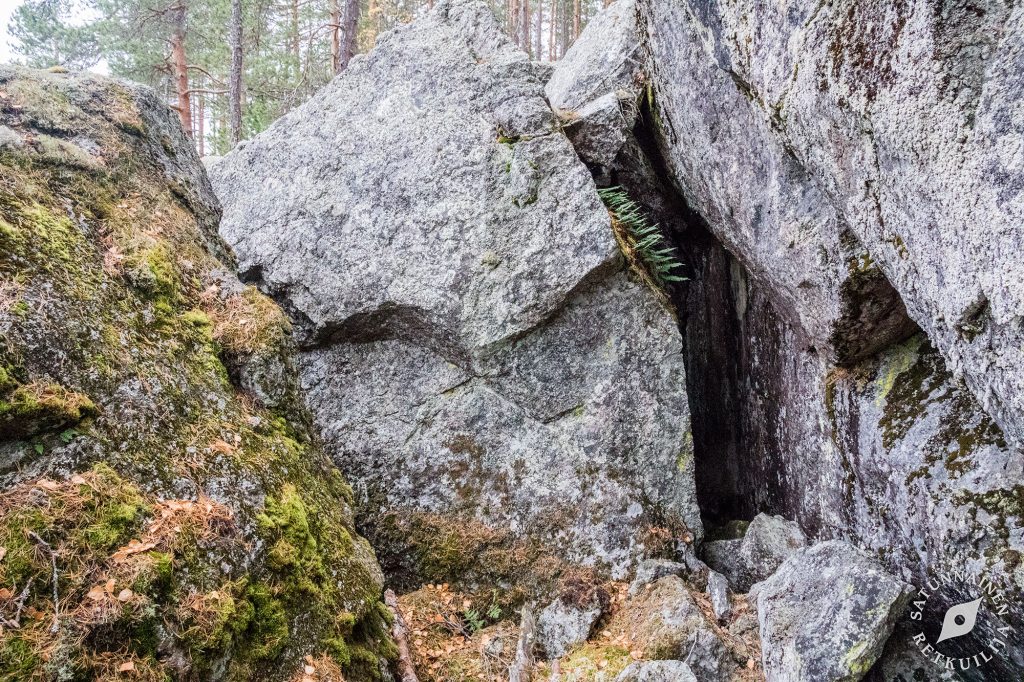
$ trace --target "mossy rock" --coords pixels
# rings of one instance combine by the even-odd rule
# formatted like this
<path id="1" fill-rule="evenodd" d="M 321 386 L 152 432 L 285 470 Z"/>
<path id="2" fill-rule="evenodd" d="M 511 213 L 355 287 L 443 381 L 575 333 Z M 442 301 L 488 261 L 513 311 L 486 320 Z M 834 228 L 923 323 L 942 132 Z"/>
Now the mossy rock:
<path id="1" fill-rule="evenodd" d="M 41 432 L 64 428 L 78 423 L 88 417 L 96 416 L 97 408 L 88 397 L 55 384 L 35 383 L 18 387 L 6 398 L 0 398 L 0 438 L 16 439 L 25 438 Z"/>
<path id="2" fill-rule="evenodd" d="M 0 670 L 16 679 L 112 679 L 128 663 L 143 679 L 276 680 L 292 678 L 306 656 L 340 666 L 349 682 L 378 679 L 395 653 L 381 599 L 383 577 L 369 544 L 354 530 L 350 489 L 313 439 L 293 368 L 293 344 L 286 318 L 272 301 L 233 276 L 234 258 L 217 235 L 219 208 L 194 149 L 171 111 L 148 89 L 102 78 L 0 67 L 0 124 L 17 134 L 22 144 L 0 147 L 0 295 L 0 522 L 0 590 L 17 600 L 25 590 L 21 628 L 0 631 Z M 54 609 L 51 550 L 58 563 L 57 632 L 52 631 Z"/>

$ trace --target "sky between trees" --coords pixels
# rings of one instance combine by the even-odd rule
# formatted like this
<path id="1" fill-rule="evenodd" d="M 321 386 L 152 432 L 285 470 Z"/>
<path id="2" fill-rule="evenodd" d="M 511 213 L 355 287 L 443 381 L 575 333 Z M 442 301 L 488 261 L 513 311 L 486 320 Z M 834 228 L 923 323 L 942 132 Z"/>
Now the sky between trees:
<path id="1" fill-rule="evenodd" d="M 2 14 L 13 60 L 38 68 L 95 69 L 151 85 L 164 95 L 196 142 L 200 154 L 225 154 L 237 141 L 256 134 L 340 73 L 354 54 L 370 49 L 379 34 L 430 10 L 435 0 L 24 0 L 20 3 L 5 1 Z M 608 1 L 604 0 L 488 0 L 516 43 L 538 60 L 559 59 L 589 19 Z"/>

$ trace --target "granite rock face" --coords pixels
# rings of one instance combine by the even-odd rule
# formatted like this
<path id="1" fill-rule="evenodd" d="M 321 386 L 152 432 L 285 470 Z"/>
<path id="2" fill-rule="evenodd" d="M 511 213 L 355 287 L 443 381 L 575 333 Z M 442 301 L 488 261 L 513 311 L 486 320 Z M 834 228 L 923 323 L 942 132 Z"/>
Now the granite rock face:
<path id="1" fill-rule="evenodd" d="M 506 38 L 484 4 L 459 0 L 440 3 L 428 16 L 389 33 L 321 93 L 210 169 L 225 210 L 220 231 L 238 254 L 242 273 L 281 302 L 299 328 L 303 387 L 331 452 L 353 483 L 368 524 L 384 531 L 410 516 L 452 520 L 456 529 L 476 524 L 552 548 L 559 558 L 623 576 L 646 551 L 645 529 L 658 525 L 701 536 L 694 491 L 681 342 L 673 316 L 625 270 L 591 175 L 580 163 L 544 98 L 540 71 Z"/>
<path id="2" fill-rule="evenodd" d="M 966 567 L 973 576 L 990 571 L 1020 589 L 1024 471 L 1021 352 L 1024 293 L 1020 285 L 1021 209 L 1019 118 L 1009 114 L 1021 97 L 1022 10 L 999 2 L 975 10 L 954 4 L 937 14 L 921 5 L 847 2 L 825 6 L 810 2 L 778 6 L 642 0 L 638 2 L 644 93 L 635 138 L 620 147 L 610 176 L 640 197 L 673 235 L 691 270 L 686 292 L 676 303 L 682 315 L 699 495 L 705 515 L 717 522 L 769 512 L 793 519 L 809 538 L 847 538 L 882 554 L 888 570 L 918 584 L 932 571 Z M 616 36 L 583 35 L 592 56 L 578 71 L 613 62 L 598 48 L 628 42 L 632 27 L 603 28 Z M 972 636 L 951 644 L 950 654 L 976 649 L 996 630 L 982 624 Z M 1000 660 L 1000 675 L 1020 676 L 1024 660 L 1012 652 Z M 1024 607 L 1012 606 L 1004 617 L 1015 629 L 1024 626 Z"/>
<path id="3" fill-rule="evenodd" d="M 880 656 L 910 597 L 911 587 L 888 574 L 881 565 L 867 554 L 843 541 L 829 541 L 799 551 L 788 558 L 775 574 L 755 588 L 765 675 L 769 682 L 794 681 L 821 682 L 862 679 Z"/>
<path id="4" fill-rule="evenodd" d="M 698 679 L 688 665 L 681 661 L 651 661 L 632 663 L 615 678 L 615 682 L 697 682 Z"/>
<path id="5" fill-rule="evenodd" d="M 591 594 L 592 598 L 581 604 L 574 604 L 560 597 L 542 610 L 537 621 L 538 634 L 537 643 L 549 659 L 557 659 L 562 657 L 573 647 L 587 640 L 594 625 L 602 613 L 601 605 L 596 594 Z"/>
<path id="6" fill-rule="evenodd" d="M 0 666 L 4 679 L 104 679 L 120 670 L 144 679 L 289 680 L 331 640 L 348 680 L 376 680 L 393 652 L 380 602 L 383 574 L 368 543 L 355 532 L 349 487 L 312 438 L 310 416 L 300 401 L 290 324 L 276 304 L 232 274 L 234 259 L 216 232 L 220 208 L 190 140 L 159 94 L 140 86 L 90 75 L 60 74 L 2 67 L 0 73 L 0 543 L 0 589 L 20 596 L 21 607 L 4 598 Z M 25 618 L 21 608 L 47 617 Z"/>
<path id="7" fill-rule="evenodd" d="M 855 271 L 878 268 L 954 371 L 1013 442 L 1024 439 L 1024 373 L 1020 369 L 1024 292 L 1020 270 L 1022 185 L 1016 152 L 1024 131 L 1018 117 L 1024 16 L 1017 6 L 996 2 L 977 10 L 957 4 L 938 14 L 923 5 L 846 1 L 823 9 L 810 0 L 783 7 L 752 4 L 720 6 L 652 1 L 644 2 L 659 110 L 663 114 L 666 160 L 690 202 L 757 279 L 772 287 L 792 310 L 786 311 L 819 345 L 838 333 L 832 354 L 843 362 L 871 349 L 852 342 L 870 331 L 874 346 L 885 340 L 885 311 L 848 310 L 842 292 L 856 285 Z M 866 249 L 872 261 L 854 269 L 843 242 L 855 250 Z M 855 335 L 843 328 L 852 315 L 867 327 Z"/>

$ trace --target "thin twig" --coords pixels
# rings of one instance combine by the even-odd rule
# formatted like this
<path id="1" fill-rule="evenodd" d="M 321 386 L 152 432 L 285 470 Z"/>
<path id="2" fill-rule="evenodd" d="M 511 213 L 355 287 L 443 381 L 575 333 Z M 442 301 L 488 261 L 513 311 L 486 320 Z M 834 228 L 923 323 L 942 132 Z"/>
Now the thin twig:
<path id="1" fill-rule="evenodd" d="M 15 616 L 11 619 L 4 618 L 0 617 L 0 623 L 10 628 L 15 629 L 20 628 L 20 617 L 30 592 L 33 577 L 29 577 L 28 581 L 15 602 L 16 606 Z"/>
<path id="2" fill-rule="evenodd" d="M 56 558 L 56 554 L 52 546 L 46 541 L 33 531 L 28 531 L 28 536 L 33 540 L 49 554 L 52 566 L 52 584 L 53 590 L 54 612 L 53 622 L 50 629 L 51 633 L 57 633 L 59 629 L 59 595 L 58 584 L 59 576 Z"/>
<path id="3" fill-rule="evenodd" d="M 401 677 L 401 682 L 418 682 L 417 676 L 410 652 L 407 634 L 408 628 L 400 611 L 397 597 L 393 590 L 389 589 L 384 592 L 384 604 L 391 610 L 394 616 L 394 622 L 392 628 L 392 634 L 395 640 L 399 654 L 399 670 Z"/>
<path id="4" fill-rule="evenodd" d="M 15 627 L 20 627 L 20 617 L 30 592 L 31 585 L 34 577 L 30 576 L 25 586 L 21 592 L 16 603 L 17 607 L 13 621 Z"/>
<path id="5" fill-rule="evenodd" d="M 509 682 L 530 682 L 535 662 L 533 651 L 535 636 L 535 620 L 530 606 L 523 606 L 520 624 L 520 637 L 517 645 L 516 656 L 509 672 Z"/>

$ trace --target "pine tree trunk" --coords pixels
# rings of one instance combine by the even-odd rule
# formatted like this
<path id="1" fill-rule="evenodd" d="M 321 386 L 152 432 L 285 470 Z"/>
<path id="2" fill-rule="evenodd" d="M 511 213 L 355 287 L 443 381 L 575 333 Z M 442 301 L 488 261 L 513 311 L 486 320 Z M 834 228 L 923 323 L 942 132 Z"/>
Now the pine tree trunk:
<path id="1" fill-rule="evenodd" d="M 356 40 L 359 20 L 360 6 L 359 0 L 345 0 L 345 6 L 343 28 L 343 33 L 338 70 L 339 73 L 346 68 L 351 59 L 356 54 Z"/>
<path id="2" fill-rule="evenodd" d="M 205 156 L 205 132 L 204 128 L 205 118 L 205 96 L 200 93 L 198 98 L 197 107 L 197 139 L 198 153 L 200 157 Z"/>
<path id="3" fill-rule="evenodd" d="M 548 61 L 553 61 L 556 59 L 555 48 L 555 38 L 556 32 L 555 30 L 557 18 L 557 12 L 558 0 L 551 0 L 551 7 L 549 21 Z"/>
<path id="4" fill-rule="evenodd" d="M 331 30 L 332 73 L 336 75 L 341 72 L 341 13 L 339 0 L 331 0 L 331 10 L 330 14 Z"/>
<path id="5" fill-rule="evenodd" d="M 172 17 L 173 27 L 170 41 L 171 45 L 171 58 L 174 84 L 177 98 L 177 108 L 182 126 L 186 134 L 192 137 L 193 133 L 191 107 L 191 98 L 189 86 L 188 66 L 185 48 L 186 28 L 186 6 L 183 1 L 173 12 Z"/>
<path id="6" fill-rule="evenodd" d="M 521 18 L 519 23 L 520 31 L 520 48 L 528 54 L 530 53 L 531 34 L 530 11 L 529 0 L 521 0 Z"/>
<path id="7" fill-rule="evenodd" d="M 542 58 L 542 47 L 543 39 L 542 32 L 544 0 L 536 0 L 534 22 L 534 32 L 533 53 L 534 59 L 539 60 Z"/>
<path id="8" fill-rule="evenodd" d="M 232 146 L 236 145 L 241 139 L 241 110 L 243 55 L 242 42 L 242 23 L 241 0 L 232 0 L 232 6 L 230 32 L 231 54 L 231 64 L 229 80 L 230 133 Z"/>
<path id="9" fill-rule="evenodd" d="M 300 79 L 301 73 L 300 39 L 299 30 L 299 0 L 292 0 L 291 9 L 291 51 L 296 71 L 296 79 Z"/>
<path id="10" fill-rule="evenodd" d="M 559 56 L 562 57 L 567 50 L 570 38 L 570 26 L 568 4 L 571 0 L 560 0 L 561 5 L 560 10 L 561 17 L 560 26 L 560 43 Z"/>
<path id="11" fill-rule="evenodd" d="M 581 5 L 580 0 L 574 0 L 573 9 L 573 32 L 572 37 L 574 41 L 579 36 L 581 27 Z"/>

